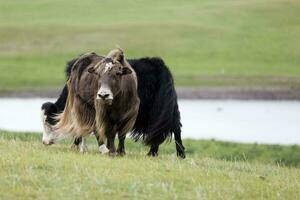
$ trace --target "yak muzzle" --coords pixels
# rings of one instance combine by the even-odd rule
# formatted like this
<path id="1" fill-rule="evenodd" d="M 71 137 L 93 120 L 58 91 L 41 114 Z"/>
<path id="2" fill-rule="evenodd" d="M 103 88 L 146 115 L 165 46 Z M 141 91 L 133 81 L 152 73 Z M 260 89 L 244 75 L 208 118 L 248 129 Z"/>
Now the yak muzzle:
<path id="1" fill-rule="evenodd" d="M 50 140 L 52 141 L 42 141 L 43 144 L 47 146 L 54 144 L 54 141 Z"/>
<path id="2" fill-rule="evenodd" d="M 113 95 L 110 89 L 106 88 L 100 88 L 98 92 L 97 91 L 97 95 L 96 99 L 99 100 L 103 101 L 105 103 L 111 104 L 113 99 Z"/>

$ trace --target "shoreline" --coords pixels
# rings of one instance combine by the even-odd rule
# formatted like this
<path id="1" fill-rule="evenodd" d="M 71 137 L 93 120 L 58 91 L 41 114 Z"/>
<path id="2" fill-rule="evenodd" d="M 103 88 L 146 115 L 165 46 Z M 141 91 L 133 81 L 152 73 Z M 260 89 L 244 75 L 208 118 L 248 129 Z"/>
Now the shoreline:
<path id="1" fill-rule="evenodd" d="M 179 99 L 204 99 L 227 100 L 300 100 L 300 89 L 268 87 L 269 88 L 253 88 L 231 87 L 194 87 L 196 86 L 188 87 L 180 86 L 175 88 Z M 56 88 L 48 88 L 46 89 L 28 89 L 5 91 L 0 91 L 0 98 L 57 98 L 60 93 L 60 89 Z"/>

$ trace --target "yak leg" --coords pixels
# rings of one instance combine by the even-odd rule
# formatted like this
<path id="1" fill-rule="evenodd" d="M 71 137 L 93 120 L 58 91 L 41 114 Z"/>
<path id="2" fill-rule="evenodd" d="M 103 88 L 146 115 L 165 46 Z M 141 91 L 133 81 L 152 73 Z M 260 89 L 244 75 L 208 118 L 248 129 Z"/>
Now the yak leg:
<path id="1" fill-rule="evenodd" d="M 107 146 L 109 150 L 109 156 L 115 156 L 116 154 L 116 150 L 114 142 L 115 138 L 115 134 L 112 135 L 107 137 Z"/>
<path id="2" fill-rule="evenodd" d="M 118 134 L 119 143 L 118 146 L 117 152 L 119 156 L 124 156 L 126 154 L 125 151 L 125 144 L 124 144 L 125 142 L 126 134 Z"/>
<path id="3" fill-rule="evenodd" d="M 79 146 L 82 141 L 82 137 L 78 137 L 76 138 L 75 138 L 71 147 L 71 148 L 78 149 L 79 149 Z"/>
<path id="4" fill-rule="evenodd" d="M 97 131 L 94 131 L 94 134 L 97 140 L 98 145 L 99 149 L 99 151 L 101 154 L 105 154 L 109 152 L 109 150 L 106 146 L 104 141 L 100 136 Z"/>
<path id="5" fill-rule="evenodd" d="M 84 137 L 82 137 L 82 141 L 81 141 L 80 145 L 79 149 L 80 147 L 80 152 L 83 153 L 87 152 L 86 138 Z"/>
<path id="6" fill-rule="evenodd" d="M 146 154 L 149 156 L 155 157 L 159 155 L 158 154 L 159 145 L 152 145 L 149 152 Z"/>
<path id="7" fill-rule="evenodd" d="M 178 130 L 174 131 L 175 139 L 177 154 L 177 156 L 184 159 L 185 157 L 185 149 L 182 143 L 181 136 L 181 132 L 179 128 Z"/>
<path id="8" fill-rule="evenodd" d="M 107 142 L 107 147 L 109 150 L 109 156 L 115 156 L 116 154 L 116 150 L 114 141 L 115 139 L 116 133 L 114 132 L 106 132 Z"/>

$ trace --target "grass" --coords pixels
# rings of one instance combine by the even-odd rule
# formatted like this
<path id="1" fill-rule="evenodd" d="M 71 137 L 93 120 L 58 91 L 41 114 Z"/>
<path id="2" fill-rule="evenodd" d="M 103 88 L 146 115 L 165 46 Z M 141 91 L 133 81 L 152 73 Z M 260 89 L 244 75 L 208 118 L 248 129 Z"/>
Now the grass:
<path id="1" fill-rule="evenodd" d="M 176 158 L 174 144 L 166 144 L 162 146 L 159 157 L 151 158 L 144 156 L 147 150 L 143 145 L 127 140 L 127 156 L 114 158 L 98 155 L 93 137 L 89 141 L 89 153 L 82 155 L 78 151 L 70 149 L 69 140 L 47 148 L 41 144 L 41 135 L 32 133 L 17 133 L 0 131 L 0 199 L 136 199 L 297 199 L 300 194 L 299 146 L 260 145 L 256 144 L 241 144 L 213 141 L 183 140 L 187 150 L 187 159 L 181 160 Z"/>
<path id="2" fill-rule="evenodd" d="M 250 1 L 242 0 L 220 0 L 184 1 L 174 0 L 158 1 L 129 0 L 125 3 L 120 0 L 89 0 L 84 3 L 78 0 L 46 0 L 42 1 L 30 0 L 25 2 L 20 0 L 1 0 L 0 7 L 0 90 L 7 90 L 60 87 L 64 81 L 63 69 L 66 61 L 86 51 L 94 51 L 103 54 L 117 45 L 121 46 L 129 58 L 148 56 L 161 56 L 170 67 L 175 76 L 176 85 L 227 86 L 254 87 L 273 87 L 300 88 L 300 37 L 299 14 L 300 2 L 296 0 L 254 0 Z"/>

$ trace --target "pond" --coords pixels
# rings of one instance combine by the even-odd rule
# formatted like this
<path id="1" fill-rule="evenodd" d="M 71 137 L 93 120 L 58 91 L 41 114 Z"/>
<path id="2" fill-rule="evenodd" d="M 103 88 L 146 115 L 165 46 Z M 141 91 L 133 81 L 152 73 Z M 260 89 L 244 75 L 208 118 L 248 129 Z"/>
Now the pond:
<path id="1" fill-rule="evenodd" d="M 294 101 L 246 101 L 224 100 L 180 100 L 179 105 L 183 125 L 182 134 L 182 138 L 207 139 L 211 139 L 251 143 L 255 142 L 259 143 L 278 144 L 300 144 L 300 102 Z M 40 108 L 43 102 L 56 100 L 52 99 L 39 98 L 29 99 L 22 99 L 0 98 L 0 129 L 15 131 L 42 131 L 42 127 L 40 119 Z"/>

